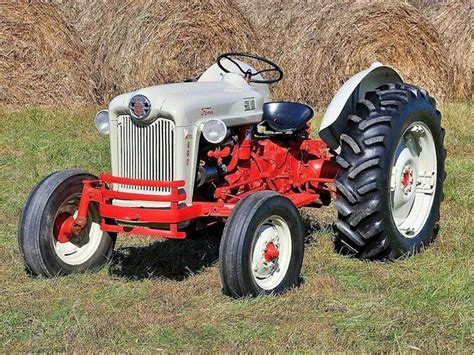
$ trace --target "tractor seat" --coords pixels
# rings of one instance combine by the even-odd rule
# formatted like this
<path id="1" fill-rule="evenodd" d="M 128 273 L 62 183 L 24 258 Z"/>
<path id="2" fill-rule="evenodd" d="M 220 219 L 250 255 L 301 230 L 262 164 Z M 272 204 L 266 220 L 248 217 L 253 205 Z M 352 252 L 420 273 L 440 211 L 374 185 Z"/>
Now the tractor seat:
<path id="1" fill-rule="evenodd" d="M 314 113 L 313 109 L 309 106 L 301 103 L 293 102 L 271 102 L 263 104 L 263 120 L 272 130 L 285 133 L 297 131 L 303 129 L 308 121 L 313 117 Z"/>

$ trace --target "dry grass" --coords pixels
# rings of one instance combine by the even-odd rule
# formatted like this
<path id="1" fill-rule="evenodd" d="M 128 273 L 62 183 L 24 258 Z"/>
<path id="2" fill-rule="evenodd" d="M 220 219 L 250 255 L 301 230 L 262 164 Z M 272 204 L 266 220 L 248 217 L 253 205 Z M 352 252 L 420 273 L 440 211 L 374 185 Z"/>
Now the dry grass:
<path id="1" fill-rule="evenodd" d="M 452 85 L 454 98 L 470 99 L 472 95 L 472 87 L 474 56 L 473 45 L 472 47 L 473 37 L 472 25 L 473 23 L 473 11 L 472 1 L 468 0 L 448 0 L 440 1 L 412 0 L 415 6 L 433 22 L 440 35 L 447 50 L 449 64 L 453 70 Z"/>
<path id="2" fill-rule="evenodd" d="M 12 103 L 17 105 L 32 104 L 74 104 L 89 103 L 94 100 L 91 77 L 87 59 L 83 55 L 83 46 L 75 32 L 65 21 L 58 8 L 54 5 L 42 2 L 31 2 L 23 1 L 0 1 L 0 102 Z"/>
<path id="3" fill-rule="evenodd" d="M 89 44 L 92 54 L 94 71 L 98 100 L 106 102 L 118 94 L 150 85 L 181 81 L 195 78 L 214 62 L 218 54 L 229 51 L 253 52 L 253 33 L 247 21 L 240 13 L 233 4 L 226 0 L 218 0 L 198 1 L 194 0 L 178 1 L 124 0 L 109 2 L 97 0 L 80 3 L 63 2 L 62 7 L 71 19 L 79 14 L 79 19 L 73 22 L 84 41 Z"/>
<path id="4" fill-rule="evenodd" d="M 219 236 L 213 233 L 182 241 L 156 241 L 151 239 L 120 237 L 113 263 L 98 273 L 48 279 L 30 279 L 24 271 L 16 240 L 17 220 L 26 196 L 39 179 L 52 171 L 72 167 L 80 167 L 95 173 L 109 169 L 108 139 L 95 132 L 91 110 L 0 109 L 0 207 L 0 353 L 33 352 L 156 352 L 162 350 L 173 352 L 285 352 L 298 351 L 327 352 L 376 352 L 471 353 L 474 346 L 472 335 L 474 293 L 472 274 L 474 187 L 472 181 L 474 170 L 474 126 L 470 104 L 446 103 L 441 109 L 446 130 L 447 170 L 440 236 L 430 248 L 415 257 L 391 263 L 369 263 L 343 257 L 332 251 L 334 210 L 330 208 L 313 210 L 315 232 L 307 241 L 303 269 L 304 285 L 282 296 L 234 301 L 222 295 L 217 265 Z"/>
<path id="5" fill-rule="evenodd" d="M 321 108 L 325 107 L 342 83 L 352 75 L 376 61 L 393 66 L 400 71 L 405 80 L 428 89 L 438 100 L 451 96 L 452 88 L 445 83 L 452 83 L 451 72 L 445 60 L 447 54 L 436 29 L 416 8 L 406 3 L 392 2 L 340 1 L 336 2 L 318 1 L 289 1 L 273 0 L 260 3 L 254 7 L 248 0 L 235 0 L 240 7 L 251 20 L 255 27 L 255 32 L 261 35 L 260 46 L 265 54 L 275 59 L 286 71 L 286 78 L 282 85 L 276 86 L 274 92 L 280 98 L 288 97 L 295 100 L 303 100 Z"/>
<path id="6" fill-rule="evenodd" d="M 446 98 L 469 98 L 472 94 L 472 30 L 471 25 L 472 7 L 469 1 L 438 1 L 410 0 L 416 7 L 404 2 L 379 1 L 371 4 L 363 0 L 331 2 L 325 1 L 270 0 L 266 1 L 234 0 L 182 1 L 122 0 L 111 2 L 100 0 L 53 0 L 46 2 L 23 1 L 0 2 L 2 17 L 0 24 L 0 102 L 26 104 L 78 104 L 96 101 L 103 104 L 117 94 L 145 86 L 194 78 L 210 65 L 220 53 L 233 50 L 262 54 L 279 63 L 286 72 L 285 80 L 274 88 L 276 98 L 302 100 L 321 108 L 325 107 L 342 83 L 352 75 L 377 60 L 399 69 L 405 80 L 427 88 L 438 100 Z"/>

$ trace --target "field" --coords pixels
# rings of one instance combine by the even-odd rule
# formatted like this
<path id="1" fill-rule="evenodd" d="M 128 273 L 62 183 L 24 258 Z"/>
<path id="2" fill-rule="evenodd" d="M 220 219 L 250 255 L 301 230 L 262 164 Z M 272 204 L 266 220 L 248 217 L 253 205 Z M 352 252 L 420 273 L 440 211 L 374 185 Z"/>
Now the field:
<path id="1" fill-rule="evenodd" d="M 309 211 L 314 218 L 315 231 L 307 240 L 302 286 L 279 297 L 265 297 L 236 301 L 223 296 L 217 267 L 219 238 L 216 232 L 182 241 L 159 241 L 140 238 L 120 237 L 112 263 L 98 273 L 50 279 L 33 279 L 25 274 L 16 239 L 18 216 L 29 192 L 39 179 L 55 170 L 78 167 L 97 173 L 108 168 L 108 140 L 95 132 L 92 109 L 61 109 L 0 107 L 0 180 L 2 187 L 0 194 L 0 352 L 103 351 L 262 351 L 293 351 L 297 350 L 376 352 L 473 353 L 473 256 L 474 225 L 471 213 L 474 207 L 474 127 L 471 103 L 446 103 L 441 107 L 448 151 L 445 197 L 442 207 L 442 230 L 434 245 L 417 256 L 392 263 L 365 262 L 340 256 L 332 251 L 334 208 Z"/>

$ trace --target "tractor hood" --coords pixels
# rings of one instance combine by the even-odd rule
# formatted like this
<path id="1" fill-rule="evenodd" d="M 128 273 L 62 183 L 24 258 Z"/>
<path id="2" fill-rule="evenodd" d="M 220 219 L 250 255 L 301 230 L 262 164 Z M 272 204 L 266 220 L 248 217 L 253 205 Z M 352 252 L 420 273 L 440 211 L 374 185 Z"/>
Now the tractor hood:
<path id="1" fill-rule="evenodd" d="M 109 105 L 109 117 L 112 122 L 120 115 L 129 115 L 129 103 L 131 98 L 136 95 L 144 95 L 151 102 L 151 110 L 147 120 L 153 120 L 161 117 L 173 120 L 177 127 L 198 125 L 203 121 L 210 118 L 218 118 L 225 122 L 228 127 L 261 121 L 263 102 L 263 97 L 260 92 L 250 85 L 239 75 L 232 73 L 222 75 L 222 80 L 213 82 L 190 82 L 169 84 L 153 86 L 120 95 L 114 98 Z"/>
<path id="2" fill-rule="evenodd" d="M 118 96 L 109 103 L 110 145 L 112 172 L 114 176 L 164 181 L 185 180 L 186 202 L 189 206 L 192 202 L 201 131 L 204 122 L 210 119 L 220 119 L 229 127 L 260 122 L 262 118 L 263 98 L 262 94 L 244 80 L 240 75 L 229 73 L 222 75 L 219 81 L 178 83 L 154 86 L 145 88 Z M 138 125 L 133 122 L 129 110 L 130 100 L 136 95 L 145 96 L 148 101 L 146 108 L 149 112 L 143 123 Z M 148 201 L 133 201 L 134 207 L 167 207 Z M 133 190 L 126 186 L 116 186 L 118 191 L 141 192 Z M 146 193 L 162 194 L 163 191 L 149 191 Z"/>

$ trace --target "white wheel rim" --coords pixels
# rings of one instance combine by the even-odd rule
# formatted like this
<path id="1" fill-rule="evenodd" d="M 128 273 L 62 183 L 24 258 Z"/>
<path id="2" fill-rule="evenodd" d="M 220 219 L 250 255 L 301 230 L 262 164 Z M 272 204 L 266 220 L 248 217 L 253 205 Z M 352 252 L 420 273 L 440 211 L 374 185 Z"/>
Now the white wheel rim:
<path id="1" fill-rule="evenodd" d="M 65 263 L 71 265 L 79 265 L 88 261 L 95 253 L 99 247 L 103 234 L 99 224 L 94 221 L 91 221 L 91 216 L 89 212 L 88 219 L 88 224 L 80 234 L 72 238 L 67 242 L 59 242 L 53 235 L 53 244 L 56 255 Z M 62 213 L 69 213 L 77 217 L 77 212 L 78 200 L 81 196 L 73 196 L 73 197 L 65 201 L 58 210 L 55 219 Z"/>
<path id="2" fill-rule="evenodd" d="M 392 168 L 390 189 L 392 217 L 396 225 L 399 232 L 406 238 L 410 239 L 417 236 L 425 224 L 430 214 L 436 189 L 437 163 L 436 150 L 433 136 L 429 128 L 422 122 L 418 121 L 411 124 L 404 132 L 398 144 Z"/>
<path id="3" fill-rule="evenodd" d="M 271 290 L 277 287 L 283 280 L 288 270 L 291 258 L 292 249 L 291 234 L 290 228 L 283 218 L 274 215 L 266 219 L 256 230 L 251 253 L 251 267 L 253 279 L 259 287 L 265 290 Z"/>

